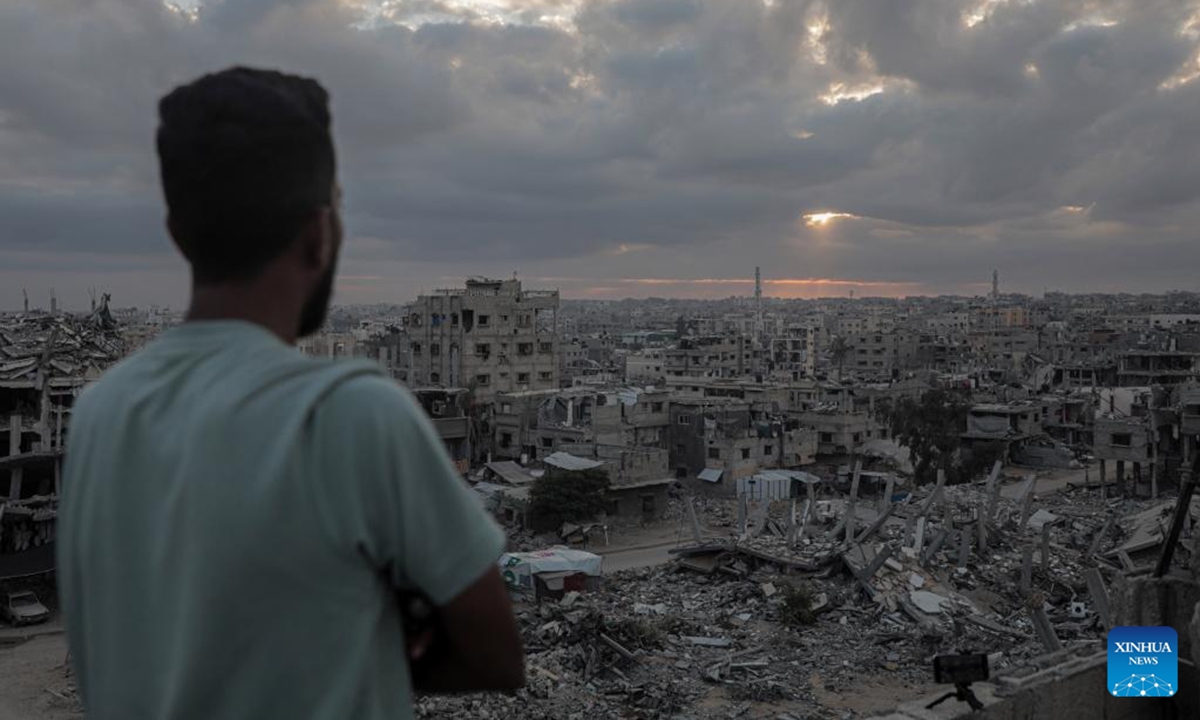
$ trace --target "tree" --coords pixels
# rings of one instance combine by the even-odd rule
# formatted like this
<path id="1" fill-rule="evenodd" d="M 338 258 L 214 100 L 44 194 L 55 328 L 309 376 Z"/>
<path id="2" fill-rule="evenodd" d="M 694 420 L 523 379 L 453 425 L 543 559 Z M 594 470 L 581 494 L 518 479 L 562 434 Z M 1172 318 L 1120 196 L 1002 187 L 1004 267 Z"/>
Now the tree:
<path id="1" fill-rule="evenodd" d="M 605 509 L 604 497 L 609 484 L 609 478 L 606 472 L 598 468 L 580 471 L 566 472 L 552 470 L 542 477 L 535 480 L 530 490 L 529 513 L 535 525 L 540 529 L 557 528 L 565 522 L 577 522 L 591 519 Z"/>
<path id="2" fill-rule="evenodd" d="M 927 392 L 918 400 L 902 397 L 889 407 L 885 406 L 880 415 L 890 427 L 897 443 L 909 449 L 912 457 L 916 482 L 928 482 L 934 479 L 938 469 L 950 471 L 956 451 L 961 447 L 961 434 L 966 430 L 966 419 L 970 404 L 965 395 L 959 392 L 936 389 Z"/>

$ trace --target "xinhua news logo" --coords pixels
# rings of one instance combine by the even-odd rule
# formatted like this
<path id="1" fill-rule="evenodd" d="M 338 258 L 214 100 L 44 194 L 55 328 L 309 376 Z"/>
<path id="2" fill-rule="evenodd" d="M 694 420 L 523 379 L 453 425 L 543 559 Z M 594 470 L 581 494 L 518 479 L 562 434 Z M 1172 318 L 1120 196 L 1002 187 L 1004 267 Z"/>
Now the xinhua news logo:
<path id="1" fill-rule="evenodd" d="M 1107 678 L 1109 693 L 1119 697 L 1169 697 L 1174 695 L 1178 688 L 1178 637 L 1176 631 L 1169 627 L 1154 626 L 1150 627 L 1115 627 L 1108 633 Z"/>

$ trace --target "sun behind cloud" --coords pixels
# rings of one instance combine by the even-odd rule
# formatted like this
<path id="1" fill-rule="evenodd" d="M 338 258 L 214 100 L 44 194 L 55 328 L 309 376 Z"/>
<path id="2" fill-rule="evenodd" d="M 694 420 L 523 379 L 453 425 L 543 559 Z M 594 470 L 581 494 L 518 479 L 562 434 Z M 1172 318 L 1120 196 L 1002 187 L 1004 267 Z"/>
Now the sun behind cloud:
<path id="1" fill-rule="evenodd" d="M 816 212 L 804 214 L 803 217 L 807 226 L 812 227 L 820 227 L 828 225 L 836 220 L 847 219 L 858 219 L 858 216 L 851 213 L 831 211 Z"/>

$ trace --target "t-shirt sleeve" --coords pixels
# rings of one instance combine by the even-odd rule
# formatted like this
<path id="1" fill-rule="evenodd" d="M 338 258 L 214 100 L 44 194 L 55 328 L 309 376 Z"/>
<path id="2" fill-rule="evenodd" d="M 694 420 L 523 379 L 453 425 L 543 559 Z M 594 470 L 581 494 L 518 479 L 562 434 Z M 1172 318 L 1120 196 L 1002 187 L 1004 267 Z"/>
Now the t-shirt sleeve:
<path id="1" fill-rule="evenodd" d="M 436 605 L 446 605 L 494 565 L 506 546 L 503 531 L 483 507 L 481 498 L 471 490 L 456 470 L 435 428 L 408 392 L 390 380 L 379 376 L 363 376 L 344 382 L 322 404 L 317 413 L 317 422 L 329 430 L 321 439 L 342 445 L 338 454 L 354 468 L 350 477 L 342 475 L 349 497 L 343 497 L 355 519 L 343 517 L 335 521 L 346 528 L 361 553 L 380 570 L 386 572 L 396 587 L 421 589 Z"/>

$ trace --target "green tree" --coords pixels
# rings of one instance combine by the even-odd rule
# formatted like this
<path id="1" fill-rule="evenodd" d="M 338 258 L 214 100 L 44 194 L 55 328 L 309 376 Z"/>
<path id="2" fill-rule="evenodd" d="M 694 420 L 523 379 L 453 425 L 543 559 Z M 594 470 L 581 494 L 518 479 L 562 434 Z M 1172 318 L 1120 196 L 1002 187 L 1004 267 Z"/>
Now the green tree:
<path id="1" fill-rule="evenodd" d="M 967 397 L 960 392 L 935 389 L 924 393 L 918 401 L 904 396 L 891 405 L 882 407 L 881 418 L 888 424 L 897 443 L 909 449 L 913 460 L 915 479 L 917 483 L 933 481 L 939 468 L 951 472 L 953 459 L 961 444 L 961 434 L 966 430 L 966 419 L 970 405 Z"/>
<path id="2" fill-rule="evenodd" d="M 542 477 L 535 480 L 530 490 L 529 512 L 536 528 L 540 530 L 558 528 L 563 522 L 578 522 L 591 519 L 605 509 L 604 497 L 609 484 L 609 478 L 606 472 L 598 468 L 580 471 L 564 472 L 552 469 Z"/>

